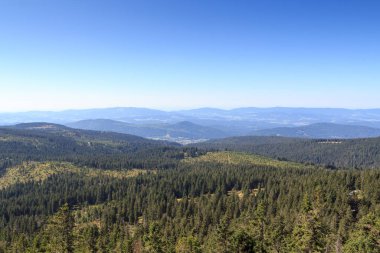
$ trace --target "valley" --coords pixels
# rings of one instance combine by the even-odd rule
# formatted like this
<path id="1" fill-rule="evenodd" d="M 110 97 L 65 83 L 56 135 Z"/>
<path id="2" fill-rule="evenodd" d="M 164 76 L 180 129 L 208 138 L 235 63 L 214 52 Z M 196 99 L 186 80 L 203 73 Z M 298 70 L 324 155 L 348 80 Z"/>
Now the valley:
<path id="1" fill-rule="evenodd" d="M 119 108 L 112 108 L 81 110 L 70 110 L 54 112 L 43 111 L 0 114 L 0 125 L 14 125 L 18 123 L 48 122 L 63 125 L 74 128 L 107 132 L 116 132 L 126 134 L 135 135 L 146 138 L 176 142 L 183 144 L 196 143 L 207 140 L 238 136 L 275 136 L 320 139 L 342 139 L 380 137 L 380 111 L 375 109 L 359 110 L 325 108 L 284 108 L 280 107 L 270 108 L 239 108 L 228 110 L 213 108 L 202 108 L 189 110 L 167 111 L 146 108 L 128 107 Z"/>

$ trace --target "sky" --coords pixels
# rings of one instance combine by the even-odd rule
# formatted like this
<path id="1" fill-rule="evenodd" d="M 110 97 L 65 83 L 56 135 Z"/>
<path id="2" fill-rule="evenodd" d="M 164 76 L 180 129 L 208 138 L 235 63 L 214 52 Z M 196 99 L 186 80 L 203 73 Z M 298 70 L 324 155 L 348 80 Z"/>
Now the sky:
<path id="1" fill-rule="evenodd" d="M 380 108 L 380 1 L 376 0 L 225 0 L 59 0 L 0 0 L 0 111 L 54 110 L 124 106 L 145 107 L 163 109 L 178 109 L 204 107 L 232 108 L 252 106 L 257 107 L 317 107 Z"/>

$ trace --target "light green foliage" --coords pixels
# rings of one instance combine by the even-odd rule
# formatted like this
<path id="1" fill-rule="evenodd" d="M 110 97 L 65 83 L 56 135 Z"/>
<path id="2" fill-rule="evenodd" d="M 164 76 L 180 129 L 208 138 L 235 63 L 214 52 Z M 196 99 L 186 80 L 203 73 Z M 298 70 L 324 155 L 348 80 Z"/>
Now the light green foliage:
<path id="1" fill-rule="evenodd" d="M 200 253 L 202 252 L 201 245 L 199 241 L 196 237 L 192 236 L 186 236 L 188 237 L 183 237 L 179 239 L 176 245 L 176 247 L 175 249 L 177 253 Z"/>
<path id="2" fill-rule="evenodd" d="M 183 160 L 184 163 L 196 164 L 202 162 L 216 163 L 223 164 L 237 165 L 242 164 L 248 165 L 269 167 L 284 168 L 300 169 L 304 168 L 313 167 L 298 163 L 285 161 L 281 161 L 257 155 L 245 153 L 223 151 L 225 152 L 209 152 L 202 156 L 194 158 L 188 158 Z"/>
<path id="3" fill-rule="evenodd" d="M 230 227 L 229 229 L 230 224 L 230 220 L 228 218 L 224 217 L 220 222 L 217 227 L 216 229 L 215 240 L 215 249 L 218 251 L 216 252 L 224 253 L 229 253 L 230 243 L 229 239 L 231 235 Z"/>
<path id="4" fill-rule="evenodd" d="M 361 218 L 357 224 L 355 229 L 350 233 L 349 238 L 344 247 L 344 252 L 351 253 L 361 252 L 362 253 L 376 253 L 380 252 L 380 217 L 374 213 L 370 213 L 365 216 Z"/>
<path id="5" fill-rule="evenodd" d="M 268 229 L 268 235 L 269 247 L 271 250 L 271 252 L 275 252 L 279 253 L 281 252 L 285 253 L 288 252 L 287 245 L 287 241 L 289 238 L 289 231 L 287 231 L 285 221 L 284 223 L 285 218 L 281 216 L 277 216 L 274 220 L 273 222 Z"/>
<path id="6" fill-rule="evenodd" d="M 79 167 L 67 162 L 24 162 L 23 164 L 7 169 L 5 174 L 0 177 L 0 189 L 8 187 L 17 183 L 24 183 L 33 181 L 37 182 L 41 182 L 45 180 L 50 176 L 58 174 L 69 173 L 74 173 L 82 176 L 89 177 L 108 177 L 117 178 L 121 179 L 136 176 L 140 174 L 145 174 L 147 170 L 138 169 L 126 170 L 105 170 Z"/>
<path id="7" fill-rule="evenodd" d="M 295 252 L 303 252 L 307 253 L 322 252 L 326 251 L 327 240 L 329 232 L 327 226 L 321 221 L 320 212 L 321 212 L 320 207 L 318 194 L 315 195 L 314 206 L 306 193 L 303 200 L 301 215 L 298 217 L 297 222 L 293 230 L 292 239 L 292 250 Z"/>
<path id="8" fill-rule="evenodd" d="M 148 233 L 144 239 L 147 252 L 152 253 L 164 253 L 164 250 L 161 229 L 158 224 L 154 222 L 155 223 L 150 224 Z"/>

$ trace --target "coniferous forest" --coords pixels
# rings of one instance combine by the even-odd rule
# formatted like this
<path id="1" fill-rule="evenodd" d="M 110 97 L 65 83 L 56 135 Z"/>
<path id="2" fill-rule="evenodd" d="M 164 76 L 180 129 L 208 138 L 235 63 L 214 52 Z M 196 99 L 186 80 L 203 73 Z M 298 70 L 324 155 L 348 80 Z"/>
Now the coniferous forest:
<path id="1" fill-rule="evenodd" d="M 253 149 L 244 151 L 237 141 L 232 149 L 231 145 L 214 145 L 182 146 L 168 142 L 147 140 L 136 136 L 70 129 L 56 125 L 45 125 L 39 124 L 0 129 L 0 252 L 219 252 L 223 253 L 248 252 L 380 252 L 380 170 L 372 166 L 330 166 L 322 161 L 336 161 L 340 165 L 343 159 L 328 151 L 308 152 L 313 162 L 290 158 L 303 157 L 299 155 L 284 158 L 272 155 L 267 157 Z M 362 156 L 366 148 L 375 154 L 376 139 L 359 140 L 362 149 L 349 149 L 349 154 L 332 142 L 323 141 L 324 146 L 333 145 L 343 157 L 352 155 Z M 303 154 L 302 142 L 282 147 L 284 154 Z"/>

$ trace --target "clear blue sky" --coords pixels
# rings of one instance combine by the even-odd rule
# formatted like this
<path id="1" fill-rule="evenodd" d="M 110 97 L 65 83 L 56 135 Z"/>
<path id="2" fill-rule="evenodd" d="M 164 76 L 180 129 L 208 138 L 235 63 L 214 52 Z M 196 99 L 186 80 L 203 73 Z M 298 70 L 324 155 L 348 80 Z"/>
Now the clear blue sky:
<path id="1" fill-rule="evenodd" d="M 201 0 L 136 0 L 132 1 L 96 0 L 0 0 L 0 111 L 45 110 L 118 106 L 131 106 L 173 109 L 209 106 L 227 108 L 243 106 L 256 106 L 260 107 L 281 106 L 371 108 L 380 106 L 380 0 L 249 0 L 245 1 Z"/>

